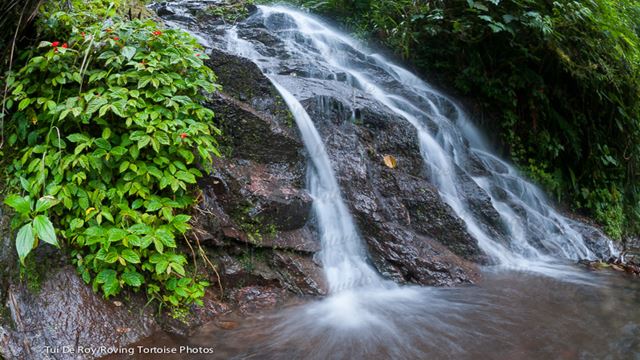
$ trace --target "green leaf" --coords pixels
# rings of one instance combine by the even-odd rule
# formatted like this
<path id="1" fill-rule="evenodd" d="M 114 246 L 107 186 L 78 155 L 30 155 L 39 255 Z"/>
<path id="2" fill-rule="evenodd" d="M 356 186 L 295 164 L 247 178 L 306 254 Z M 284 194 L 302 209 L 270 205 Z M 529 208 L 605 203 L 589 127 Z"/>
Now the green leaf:
<path id="1" fill-rule="evenodd" d="M 192 152 L 188 150 L 180 148 L 179 150 L 178 148 L 178 153 L 184 158 L 187 163 L 187 164 L 191 164 L 194 160 L 194 156 Z"/>
<path id="2" fill-rule="evenodd" d="M 191 183 L 192 184 L 196 183 L 196 179 L 194 175 L 188 172 L 184 171 L 178 171 L 175 175 L 176 178 L 187 183 Z"/>
<path id="3" fill-rule="evenodd" d="M 122 48 L 121 53 L 127 60 L 131 60 L 136 53 L 136 48 L 131 46 L 126 46 Z"/>
<path id="4" fill-rule="evenodd" d="M 140 235 L 144 234 L 148 234 L 152 229 L 149 225 L 143 224 L 135 224 L 130 227 L 129 230 L 131 233 Z"/>
<path id="5" fill-rule="evenodd" d="M 130 286 L 137 287 L 141 286 L 144 282 L 144 277 L 139 273 L 135 271 L 125 271 L 122 276 L 122 280 L 128 285 Z"/>
<path id="6" fill-rule="evenodd" d="M 145 136 L 138 140 L 138 149 L 141 149 L 147 145 L 148 145 L 151 140 L 151 137 L 149 136 Z"/>
<path id="7" fill-rule="evenodd" d="M 24 260 L 33 248 L 34 246 L 35 240 L 31 223 L 28 223 L 22 227 L 19 231 L 17 235 L 16 242 L 16 249 L 19 256 L 21 262 L 24 264 Z"/>
<path id="8" fill-rule="evenodd" d="M 108 236 L 109 242 L 114 242 L 119 241 L 125 238 L 128 233 L 124 230 L 116 228 L 111 228 L 108 233 L 110 234 Z"/>
<path id="9" fill-rule="evenodd" d="M 98 273 L 98 274 L 95 279 L 96 282 L 101 284 L 107 282 L 116 277 L 116 271 L 111 269 L 105 269 Z"/>
<path id="10" fill-rule="evenodd" d="M 175 248 L 176 244 L 174 239 L 174 235 L 169 231 L 161 228 L 161 229 L 156 230 L 155 235 L 156 237 L 162 241 L 162 243 L 168 247 Z"/>
<path id="11" fill-rule="evenodd" d="M 101 97 L 96 97 L 89 102 L 85 111 L 87 115 L 91 115 L 92 114 L 99 110 L 102 106 L 108 103 L 108 99 Z"/>
<path id="12" fill-rule="evenodd" d="M 23 111 L 26 107 L 30 105 L 31 101 L 31 99 L 30 98 L 26 98 L 22 100 L 21 100 L 18 106 L 18 111 Z"/>
<path id="13" fill-rule="evenodd" d="M 59 247 L 56 236 L 54 227 L 52 223 L 49 218 L 44 215 L 39 215 L 34 218 L 33 223 L 33 227 L 37 235 L 41 240 L 54 246 Z"/>
<path id="14" fill-rule="evenodd" d="M 164 274 L 169 265 L 169 262 L 165 260 L 162 260 L 157 263 L 155 269 L 157 274 Z"/>
<path id="15" fill-rule="evenodd" d="M 134 263 L 135 264 L 140 263 L 140 258 L 138 254 L 132 250 L 130 249 L 126 249 L 121 252 L 120 256 L 128 262 L 130 263 Z"/>
<path id="16" fill-rule="evenodd" d="M 117 274 L 115 270 L 111 269 L 104 269 L 96 276 L 95 281 L 98 284 L 103 284 L 102 288 L 105 296 L 106 297 L 117 294 L 120 288 L 119 282 L 117 279 Z"/>
<path id="17" fill-rule="evenodd" d="M 164 252 L 164 247 L 163 243 L 159 238 L 155 237 L 154 239 L 153 237 L 153 243 L 156 250 L 157 251 L 161 254 Z"/>
<path id="18" fill-rule="evenodd" d="M 58 201 L 55 197 L 48 195 L 47 196 L 41 197 L 37 202 L 35 211 L 38 213 L 43 212 L 49 209 L 59 203 L 59 199 Z"/>
<path id="19" fill-rule="evenodd" d="M 115 263 L 118 259 L 119 257 L 117 251 L 113 248 L 111 248 L 104 257 L 103 261 L 104 260 L 107 263 Z"/>
<path id="20" fill-rule="evenodd" d="M 14 194 L 7 197 L 4 201 L 6 205 L 14 209 L 18 214 L 26 215 L 30 213 L 31 209 L 31 202 L 29 196 L 22 197 Z"/>
<path id="21" fill-rule="evenodd" d="M 180 275 L 185 276 L 185 270 L 183 266 L 181 264 L 177 263 L 171 263 L 171 265 L 170 265 L 172 270 Z"/>
<path id="22" fill-rule="evenodd" d="M 127 153 L 127 149 L 121 146 L 116 146 L 111 149 L 111 154 L 115 155 L 116 156 L 121 156 Z"/>
<path id="23" fill-rule="evenodd" d="M 99 138 L 95 140 L 95 144 L 100 148 L 108 151 L 111 150 L 111 145 L 108 140 L 106 140 L 103 138 Z"/>
<path id="24" fill-rule="evenodd" d="M 77 218 L 76 218 L 71 221 L 69 226 L 71 230 L 74 230 L 80 228 L 84 225 L 84 220 Z"/>
<path id="25" fill-rule="evenodd" d="M 162 203 L 156 200 L 151 200 L 146 206 L 146 210 L 149 212 L 153 212 L 158 210 L 162 207 Z"/>
<path id="26" fill-rule="evenodd" d="M 67 139 L 71 142 L 75 143 L 82 142 L 88 142 L 90 139 L 86 136 L 82 134 L 78 133 L 75 133 L 68 136 L 67 135 Z"/>
<path id="27" fill-rule="evenodd" d="M 160 131 L 156 131 L 154 135 L 157 140 L 160 144 L 167 145 L 171 144 L 170 143 L 170 140 L 168 135 L 165 133 Z"/>

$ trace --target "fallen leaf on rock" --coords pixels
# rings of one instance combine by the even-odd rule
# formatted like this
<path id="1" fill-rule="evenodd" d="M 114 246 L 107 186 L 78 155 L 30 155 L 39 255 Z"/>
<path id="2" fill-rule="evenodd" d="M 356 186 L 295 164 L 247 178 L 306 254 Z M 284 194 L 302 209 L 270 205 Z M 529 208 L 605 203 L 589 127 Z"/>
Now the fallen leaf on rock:
<path id="1" fill-rule="evenodd" d="M 395 157 L 391 155 L 385 155 L 383 159 L 385 165 L 390 168 L 393 169 L 397 167 L 397 161 Z"/>

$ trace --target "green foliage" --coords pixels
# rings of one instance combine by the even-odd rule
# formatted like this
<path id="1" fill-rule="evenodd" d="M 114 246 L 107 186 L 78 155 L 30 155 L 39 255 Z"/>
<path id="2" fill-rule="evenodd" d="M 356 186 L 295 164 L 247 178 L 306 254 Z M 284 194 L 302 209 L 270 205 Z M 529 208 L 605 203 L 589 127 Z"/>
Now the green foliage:
<path id="1" fill-rule="evenodd" d="M 210 15 L 217 17 L 227 23 L 234 23 L 247 17 L 248 16 L 247 5 L 254 3 L 252 0 L 246 1 L 229 1 L 222 3 L 211 5 L 207 7 L 204 13 Z"/>
<path id="2" fill-rule="evenodd" d="M 196 180 L 211 168 L 212 155 L 218 155 L 215 137 L 220 132 L 213 124 L 213 112 L 201 105 L 205 93 L 216 92 L 215 75 L 203 63 L 205 55 L 192 37 L 178 30 L 161 29 L 152 21 L 96 20 L 114 15 L 101 1 L 89 1 L 86 5 L 76 4 L 76 13 L 53 12 L 42 21 L 41 34 L 46 40 L 21 54 L 24 66 L 7 77 L 11 93 L 6 105 L 13 113 L 7 125 L 13 161 L 7 164 L 10 183 L 21 192 L 7 196 L 5 203 L 17 210 L 13 227 L 18 229 L 16 243 L 22 261 L 40 240 L 56 245 L 62 240 L 84 280 L 107 297 L 119 294 L 123 289 L 145 289 L 149 297 L 177 307 L 199 301 L 207 284 L 187 274 L 187 258 L 179 250 L 179 240 L 189 228 L 189 208 L 195 203 L 194 191 Z"/>
<path id="3" fill-rule="evenodd" d="M 452 84 L 458 92 L 475 100 L 485 118 L 494 119 L 487 126 L 500 131 L 504 150 L 526 172 L 560 199 L 573 203 L 575 207 L 589 213 L 605 226 L 611 236 L 618 238 L 625 232 L 640 232 L 638 174 L 640 158 L 640 6 L 636 0 L 545 1 L 541 0 L 481 0 L 427 1 L 397 0 L 311 1 L 305 2 L 312 9 L 340 17 L 359 32 L 369 34 L 412 62 L 421 70 L 447 84 Z"/>

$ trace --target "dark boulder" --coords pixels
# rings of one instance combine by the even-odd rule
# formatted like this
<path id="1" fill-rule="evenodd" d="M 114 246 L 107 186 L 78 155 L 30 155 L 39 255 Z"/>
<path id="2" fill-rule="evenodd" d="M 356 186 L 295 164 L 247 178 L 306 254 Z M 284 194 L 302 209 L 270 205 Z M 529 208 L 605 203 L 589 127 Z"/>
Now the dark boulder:
<path id="1" fill-rule="evenodd" d="M 66 267 L 53 271 L 42 284 L 38 291 L 29 290 L 24 284 L 13 284 L 9 290 L 6 303 L 12 321 L 0 324 L 0 351 L 3 357 L 9 359 L 92 359 L 106 354 L 106 349 L 125 346 L 151 334 L 157 327 L 153 319 L 151 308 L 144 308 L 144 304 L 133 300 L 125 304 L 104 300 L 100 295 L 96 294 L 78 277 L 74 268 Z M 83 348 L 88 353 L 80 353 Z M 94 349 L 96 353 L 89 352 Z"/>

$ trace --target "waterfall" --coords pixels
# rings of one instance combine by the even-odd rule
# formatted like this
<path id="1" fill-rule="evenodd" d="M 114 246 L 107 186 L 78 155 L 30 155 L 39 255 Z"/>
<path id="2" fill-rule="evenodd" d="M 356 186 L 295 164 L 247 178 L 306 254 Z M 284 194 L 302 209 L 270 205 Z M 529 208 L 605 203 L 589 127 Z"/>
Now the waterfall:
<path id="1" fill-rule="evenodd" d="M 603 293 L 599 287 L 606 279 L 564 264 L 572 260 L 594 256 L 577 230 L 583 225 L 557 212 L 538 188 L 521 177 L 513 166 L 497 157 L 458 104 L 419 78 L 306 13 L 279 6 L 259 6 L 256 12 L 236 26 L 194 21 L 188 7 L 217 0 L 194 1 L 180 0 L 162 4 L 176 14 L 171 25 L 189 29 L 204 44 L 252 60 L 266 75 L 291 111 L 308 155 L 307 182 L 321 244 L 320 257 L 329 287 L 329 296 L 286 307 L 271 314 L 262 313 L 246 326 L 212 332 L 207 326 L 203 336 L 190 336 L 188 340 L 204 346 L 216 345 L 216 357 L 251 359 L 314 359 L 539 358 L 565 354 L 598 358 L 630 353 L 636 337 L 631 297 Z M 340 117 L 352 111 L 354 121 L 363 120 L 358 101 L 366 101 L 372 110 L 389 111 L 379 118 L 408 123 L 402 130 L 414 128 L 423 162 L 411 163 L 424 168 L 422 173 L 438 190 L 441 197 L 465 224 L 467 231 L 497 266 L 485 268 L 483 281 L 472 287 L 444 288 L 397 285 L 381 277 L 369 262 L 366 247 L 342 194 L 336 174 L 342 174 L 327 152 L 335 150 L 330 134 L 320 133 L 303 105 L 310 94 L 320 100 L 317 110 L 329 115 L 321 92 L 335 85 L 341 106 L 351 101 L 351 108 L 339 108 Z M 482 206 L 496 214 L 489 219 L 479 212 L 473 196 L 482 196 Z M 601 329 L 612 329 L 616 344 L 606 347 Z M 520 269 L 534 274 L 500 270 L 504 267 Z M 320 84 L 310 92 L 302 84 Z M 350 130 L 359 125 L 344 124 Z M 537 273 L 554 277 L 539 277 Z"/>
<path id="2" fill-rule="evenodd" d="M 491 153 L 482 136 L 457 104 L 405 69 L 368 50 L 356 41 L 305 13 L 281 6 L 261 6 L 251 21 L 258 21 L 285 44 L 286 52 L 292 57 L 304 62 L 309 76 L 332 80 L 345 75 L 349 84 L 382 104 L 415 127 L 425 167 L 432 183 L 436 185 L 443 199 L 464 222 L 468 231 L 478 242 L 479 247 L 498 265 L 544 272 L 548 271 L 548 264 L 558 259 L 574 260 L 594 257 L 581 235 L 572 226 L 574 222 L 555 211 L 544 195 L 536 186 L 522 178 L 512 166 Z M 371 283 L 376 281 L 371 268 L 365 261 L 366 256 L 350 215 L 341 199 L 340 192 L 323 145 L 308 115 L 292 94 L 278 83 L 274 75 L 270 78 L 289 106 L 300 129 L 313 165 L 309 172 L 309 183 L 322 237 L 322 259 L 332 288 L 343 288 L 359 282 Z M 501 226 L 506 229 L 508 241 L 500 241 L 474 212 L 469 205 L 471 200 L 462 188 L 465 181 L 480 189 L 488 198 L 500 217 Z M 250 41 L 239 37 L 236 28 L 227 31 L 227 51 L 249 58 L 257 64 L 268 74 L 277 74 L 283 67 L 282 60 L 266 55 Z M 483 174 L 474 174 L 470 169 L 472 160 L 480 162 L 485 170 Z"/>
<path id="3" fill-rule="evenodd" d="M 287 90 L 270 77 L 270 79 L 285 101 L 293 115 L 310 158 L 311 162 L 308 171 L 308 187 L 313 200 L 313 208 L 317 218 L 321 239 L 321 258 L 325 274 L 332 293 L 351 288 L 365 286 L 378 286 L 382 285 L 382 280 L 374 269 L 367 263 L 366 254 L 350 213 L 345 205 L 328 156 L 322 140 L 308 114 L 298 100 Z"/>

